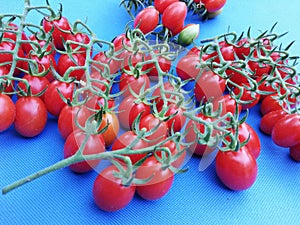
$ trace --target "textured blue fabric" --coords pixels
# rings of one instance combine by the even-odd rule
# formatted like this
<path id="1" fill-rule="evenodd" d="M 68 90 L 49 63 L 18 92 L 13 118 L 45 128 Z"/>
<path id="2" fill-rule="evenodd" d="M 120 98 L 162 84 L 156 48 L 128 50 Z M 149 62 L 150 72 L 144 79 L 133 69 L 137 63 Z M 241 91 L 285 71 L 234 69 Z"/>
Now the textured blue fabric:
<path id="1" fill-rule="evenodd" d="M 6 225 L 31 224 L 157 224 L 300 224 L 300 164 L 289 159 L 288 150 L 276 146 L 269 137 L 259 132 L 259 122 L 260 118 L 259 107 L 251 109 L 248 121 L 259 133 L 262 147 L 261 154 L 258 160 L 259 172 L 256 183 L 247 191 L 236 192 L 226 189 L 217 179 L 213 163 L 206 170 L 199 172 L 199 166 L 200 158 L 192 158 L 187 164 L 189 171 L 184 174 L 177 174 L 171 190 L 163 199 L 156 201 L 144 201 L 136 195 L 128 207 L 115 213 L 107 213 L 98 209 L 93 201 L 91 190 L 97 173 L 93 172 L 83 175 L 76 175 L 66 168 L 47 175 L 4 196 L 0 195 L 0 224 Z M 228 30 L 240 33 L 247 30 L 250 25 L 254 33 L 268 29 L 276 22 L 279 22 L 276 30 L 280 33 L 289 32 L 281 41 L 287 45 L 290 41 L 297 40 L 292 49 L 293 54 L 299 54 L 300 45 L 299 12 L 300 2 L 296 0 L 274 2 L 266 0 L 254 0 L 250 1 L 228 0 L 222 14 L 215 19 L 201 23 L 199 40 L 215 36 L 224 33 Z M 37 137 L 30 139 L 23 138 L 16 133 L 12 127 L 7 131 L 0 134 L 0 189 L 6 185 L 52 164 L 62 159 L 62 150 L 64 142 L 58 132 L 56 119 L 50 117 L 46 128 L 42 134 Z M 94 30 L 101 39 L 110 40 L 122 32 L 125 25 L 129 18 L 124 9 L 118 6 L 119 0 L 91 0 L 87 1 L 71 0 L 63 0 L 64 15 L 72 21 L 76 19 L 87 20 L 87 24 Z M 9 12 L 19 12 L 22 8 L 22 1 L 12 1 L 0 0 L 0 13 Z M 197 17 L 193 15 L 188 22 L 198 22 Z M 52 5 L 58 4 L 58 0 L 51 0 Z M 33 5 L 41 1 L 34 0 Z M 32 15 L 32 20 L 37 19 Z"/>

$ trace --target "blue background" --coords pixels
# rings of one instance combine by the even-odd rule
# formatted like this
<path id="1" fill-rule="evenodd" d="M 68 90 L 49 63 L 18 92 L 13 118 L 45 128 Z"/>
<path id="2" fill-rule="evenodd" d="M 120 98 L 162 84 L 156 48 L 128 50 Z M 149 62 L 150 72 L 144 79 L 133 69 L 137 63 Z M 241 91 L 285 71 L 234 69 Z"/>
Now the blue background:
<path id="1" fill-rule="evenodd" d="M 83 175 L 76 175 L 67 168 L 54 172 L 5 195 L 0 195 L 0 224 L 141 224 L 289 224 L 300 224 L 300 164 L 291 160 L 286 149 L 277 147 L 270 138 L 259 132 L 259 126 L 260 115 L 257 107 L 250 110 L 250 115 L 247 121 L 260 133 L 262 149 L 258 160 L 259 172 L 257 180 L 250 189 L 242 192 L 236 192 L 226 189 L 216 178 L 214 163 L 200 173 L 199 168 L 200 158 L 192 158 L 187 164 L 189 171 L 184 174 L 176 175 L 171 191 L 162 199 L 158 201 L 145 201 L 136 196 L 130 204 L 123 210 L 113 213 L 107 213 L 100 210 L 94 204 L 91 191 L 94 180 L 97 174 L 93 172 Z M 222 34 L 228 30 L 240 33 L 247 30 L 250 25 L 254 33 L 268 29 L 276 22 L 279 22 L 276 31 L 280 33 L 290 32 L 280 41 L 287 45 L 290 41 L 297 41 L 290 51 L 295 55 L 299 54 L 300 44 L 299 8 L 300 4 L 298 0 L 283 1 L 255 0 L 250 1 L 228 0 L 222 14 L 216 18 L 205 22 L 201 22 L 201 32 L 199 40 Z M 64 142 L 58 133 L 57 122 L 54 118 L 49 118 L 46 128 L 42 134 L 32 139 L 26 139 L 18 135 L 12 127 L 7 131 L 0 134 L 0 188 L 58 161 L 62 158 L 62 150 Z M 100 39 L 110 40 L 124 31 L 124 26 L 130 19 L 123 7 L 119 8 L 119 0 L 90 0 L 86 1 L 72 0 L 63 0 L 64 14 L 73 23 L 76 19 L 87 20 L 87 25 L 95 31 Z M 20 0 L 0 0 L 0 13 L 15 12 L 21 12 L 23 6 Z M 197 16 L 189 16 L 189 22 L 197 22 Z M 54 6 L 60 1 L 52 0 Z M 36 0 L 31 3 L 35 4 L 41 2 Z M 37 21 L 33 16 L 32 20 Z"/>

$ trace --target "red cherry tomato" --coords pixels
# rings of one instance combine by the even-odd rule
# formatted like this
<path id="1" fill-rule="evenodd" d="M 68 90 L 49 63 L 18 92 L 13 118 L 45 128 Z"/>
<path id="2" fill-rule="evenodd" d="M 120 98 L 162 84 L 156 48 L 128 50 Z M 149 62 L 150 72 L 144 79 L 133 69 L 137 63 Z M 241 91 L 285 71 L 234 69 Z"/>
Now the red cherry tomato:
<path id="1" fill-rule="evenodd" d="M 25 50 L 23 51 L 27 54 L 31 53 L 30 52 L 30 51 L 34 51 L 34 47 L 32 46 L 38 47 L 36 45 L 38 45 L 39 47 L 47 52 L 47 54 L 50 53 L 54 57 L 56 53 L 55 49 L 53 47 L 53 43 L 51 40 L 50 42 L 47 40 L 43 39 L 39 39 L 39 36 L 34 34 L 33 34 L 29 36 L 29 40 L 30 40 L 36 43 L 37 44 L 32 44 Z"/>
<path id="2" fill-rule="evenodd" d="M 300 162 L 300 144 L 298 144 L 289 148 L 289 153 L 292 159 L 298 162 Z"/>
<path id="3" fill-rule="evenodd" d="M 258 92 L 254 92 L 246 89 L 247 88 L 244 88 L 241 90 L 237 87 L 233 89 L 233 93 L 238 96 L 239 95 L 241 94 L 240 100 L 243 102 L 239 103 L 242 105 L 242 109 L 245 110 L 253 107 L 258 104 L 260 98 L 260 94 Z M 243 84 L 248 86 L 250 85 L 248 84 Z"/>
<path id="4" fill-rule="evenodd" d="M 3 92 L 8 93 L 13 92 L 14 90 L 14 81 L 12 80 L 8 80 L 5 78 L 0 78 L 0 82 L 2 86 L 3 84 Z M 0 77 L 3 76 L 8 75 L 9 73 L 9 69 L 5 66 L 0 66 Z"/>
<path id="5" fill-rule="evenodd" d="M 22 97 L 17 100 L 15 105 L 16 107 L 16 116 L 14 124 L 15 128 L 16 131 L 21 135 L 25 137 L 33 137 L 39 135 L 44 129 L 46 125 L 47 121 L 47 111 L 46 107 L 44 103 L 40 98 L 33 96 L 29 96 L 27 97 Z"/>
<path id="6" fill-rule="evenodd" d="M 90 38 L 88 34 L 80 32 L 76 32 L 75 34 L 71 34 L 71 33 L 67 35 L 66 40 L 66 41 L 69 40 L 77 43 L 70 43 L 70 47 L 77 53 L 75 54 L 82 54 L 85 58 L 87 49 L 80 44 L 89 44 L 90 40 Z M 90 55 L 92 55 L 92 51 L 91 50 Z"/>
<path id="7" fill-rule="evenodd" d="M 80 147 L 83 143 L 86 137 L 86 133 L 84 131 L 77 129 L 72 132 L 67 138 L 64 145 L 64 158 L 68 158 L 72 156 L 77 153 Z M 104 140 L 101 134 L 96 134 L 98 135 L 91 135 L 88 139 L 86 144 L 83 150 L 82 154 L 85 155 L 99 154 L 100 153 L 105 152 Z M 101 160 L 100 159 L 96 159 L 94 160 L 88 160 L 72 164 L 68 167 L 74 172 L 79 173 L 85 173 L 90 171 L 98 165 Z"/>
<path id="8" fill-rule="evenodd" d="M 105 130 L 102 134 L 105 144 L 106 147 L 109 147 L 114 141 L 116 139 L 119 132 L 119 122 L 118 118 L 114 112 L 104 112 L 102 116 L 102 121 L 100 125 L 99 129 L 101 129 L 107 126 L 107 130 Z"/>
<path id="9" fill-rule="evenodd" d="M 172 64 L 170 60 L 169 60 L 163 56 L 157 56 L 157 59 L 159 67 L 160 70 L 165 73 L 169 72 L 171 68 L 171 64 Z M 158 79 L 158 70 L 157 66 L 153 63 L 149 63 L 151 64 L 148 64 L 148 69 L 152 69 L 148 72 L 148 78 L 149 76 L 150 80 L 157 81 Z"/>
<path id="10" fill-rule="evenodd" d="M 215 12 L 223 8 L 226 3 L 226 0 L 202 0 L 203 5 L 204 4 L 207 11 L 208 12 Z"/>
<path id="11" fill-rule="evenodd" d="M 71 56 L 67 54 L 64 54 L 60 56 L 58 61 L 57 64 L 58 73 L 62 76 L 66 75 L 65 74 L 70 68 L 74 70 L 69 73 L 69 77 L 73 77 L 77 79 L 75 80 L 81 80 L 85 72 L 84 69 L 75 69 L 75 67 L 82 66 L 86 65 L 85 64 L 85 57 L 81 54 L 72 54 Z"/>
<path id="12" fill-rule="evenodd" d="M 230 189 L 238 191 L 247 189 L 251 187 L 254 183 L 256 179 L 257 175 L 257 164 L 256 160 L 245 146 L 236 151 L 219 151 L 216 156 L 215 162 L 217 175 L 224 185 Z"/>
<path id="13" fill-rule="evenodd" d="M 115 74 L 121 67 L 121 62 L 118 61 L 108 57 L 105 54 L 105 52 L 98 52 L 93 58 L 94 61 L 91 66 L 91 70 L 93 73 L 96 72 L 100 73 L 106 71 L 104 65 L 108 65 L 109 70 L 109 74 Z"/>
<path id="14" fill-rule="evenodd" d="M 67 39 L 67 37 L 71 30 L 71 27 L 67 18 L 63 16 L 58 17 L 60 18 L 54 18 L 56 19 L 45 17 L 42 21 L 42 25 L 44 29 L 45 32 L 48 33 L 51 31 L 52 31 L 52 36 L 55 47 L 60 50 L 64 50 L 64 47 L 63 40 L 66 41 Z M 52 30 L 53 28 L 53 32 Z"/>
<path id="15" fill-rule="evenodd" d="M 0 133 L 8 129 L 13 123 L 15 119 L 16 115 L 16 109 L 15 105 L 10 97 L 5 94 L 1 93 L 0 94 Z"/>
<path id="16" fill-rule="evenodd" d="M 134 76 L 126 73 L 122 73 L 121 78 L 120 76 L 119 88 L 122 93 L 125 96 L 130 96 L 132 91 L 137 94 L 139 94 L 140 90 L 144 87 L 144 90 L 148 90 L 146 89 L 150 88 L 150 81 L 149 77 L 145 74 L 142 74 L 137 77 Z"/>
<path id="17" fill-rule="evenodd" d="M 266 134 L 271 135 L 272 133 L 273 128 L 277 122 L 279 120 L 284 117 L 284 116 L 288 114 L 284 111 L 285 110 L 279 109 L 280 110 L 271 111 L 263 115 L 260 122 L 260 127 L 261 131 L 265 133 Z"/>
<path id="18" fill-rule="evenodd" d="M 158 10 L 160 14 L 163 14 L 164 10 L 170 5 L 174 3 L 180 1 L 178 0 L 154 0 L 154 7 Z"/>
<path id="19" fill-rule="evenodd" d="M 150 7 L 145 8 L 138 13 L 134 20 L 134 28 L 138 28 L 137 27 L 142 31 L 142 33 L 146 34 L 151 32 L 155 29 L 158 24 L 159 20 L 159 12 L 152 6 L 148 6 Z"/>
<path id="20" fill-rule="evenodd" d="M 137 140 L 137 135 L 132 131 L 126 131 L 116 139 L 112 146 L 112 151 L 123 149 L 131 144 L 136 140 Z M 144 140 L 143 139 L 139 139 L 134 146 L 132 146 L 131 150 L 139 150 L 148 147 L 148 143 Z M 132 164 L 134 164 L 140 160 L 148 154 L 131 154 L 129 155 L 123 155 L 130 157 Z"/>
<path id="21" fill-rule="evenodd" d="M 237 106 L 238 110 L 238 114 L 239 113 L 242 111 L 242 107 L 239 103 L 238 105 L 236 101 L 230 94 L 225 94 L 221 96 L 214 99 L 213 100 L 213 110 L 216 111 L 221 110 L 220 112 L 220 116 L 222 116 L 229 112 L 233 115 L 235 114 L 236 108 Z"/>
<path id="22" fill-rule="evenodd" d="M 273 95 L 269 95 L 264 98 L 261 103 L 260 107 L 260 111 L 262 115 L 264 115 L 272 111 L 279 110 L 283 109 L 282 108 L 282 107 L 279 103 L 274 97 L 277 95 L 275 94 L 271 94 Z"/>
<path id="23" fill-rule="evenodd" d="M 200 68 L 197 68 L 200 64 L 199 56 L 192 54 L 182 57 L 178 62 L 176 68 L 176 72 L 179 77 L 183 80 L 192 79 L 196 79 L 200 72 Z"/>
<path id="24" fill-rule="evenodd" d="M 168 6 L 164 11 L 162 15 L 162 24 L 170 31 L 172 36 L 174 36 L 178 34 L 183 28 L 184 27 L 184 23 L 187 13 L 187 7 L 185 3 L 183 2 L 175 2 Z"/>
<path id="25" fill-rule="evenodd" d="M 152 179 L 148 182 L 144 184 L 136 186 L 136 190 L 138 194 L 138 195 L 144 199 L 149 200 L 156 200 L 161 198 L 167 194 L 171 187 L 173 183 L 174 179 L 174 174 L 169 168 L 163 169 L 161 163 L 157 161 L 157 159 L 153 156 L 151 156 L 145 160 L 141 166 L 137 169 L 136 174 L 136 178 L 141 179 L 146 179 L 152 176 Z"/>
<path id="26" fill-rule="evenodd" d="M 273 128 L 272 133 L 272 139 L 276 145 L 283 147 L 291 147 L 296 145 L 300 143 L 300 115 L 298 114 L 287 114 L 287 115 L 277 121 Z"/>
<path id="27" fill-rule="evenodd" d="M 118 172 L 118 169 L 113 165 L 106 168 L 99 174 L 94 182 L 93 187 L 93 197 L 96 204 L 100 209 L 105 211 L 112 212 L 117 211 L 127 206 L 132 200 L 135 193 L 136 188 L 134 185 L 126 186 L 122 184 L 122 179 L 114 177 L 114 172 Z"/>

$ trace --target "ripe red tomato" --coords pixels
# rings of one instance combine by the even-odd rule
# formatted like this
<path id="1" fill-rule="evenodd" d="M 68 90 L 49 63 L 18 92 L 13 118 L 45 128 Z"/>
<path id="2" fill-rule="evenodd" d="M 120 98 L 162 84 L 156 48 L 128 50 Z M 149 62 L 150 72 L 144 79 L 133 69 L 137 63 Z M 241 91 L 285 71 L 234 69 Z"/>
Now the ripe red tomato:
<path id="1" fill-rule="evenodd" d="M 8 129 L 13 123 L 15 119 L 16 115 L 16 109 L 15 105 L 10 97 L 5 94 L 1 93 L 0 94 L 0 133 Z"/>
<path id="2" fill-rule="evenodd" d="M 251 108 L 258 104 L 260 98 L 260 94 L 259 93 L 255 91 L 251 91 L 245 88 L 244 88 L 241 90 L 237 87 L 233 89 L 233 93 L 237 96 L 241 95 L 240 98 L 243 111 L 244 110 Z M 247 83 L 243 84 L 249 86 L 249 84 L 245 84 Z"/>
<path id="3" fill-rule="evenodd" d="M 230 189 L 238 191 L 247 189 L 251 187 L 254 183 L 256 179 L 257 175 L 257 164 L 256 160 L 253 156 L 245 146 L 243 146 L 237 151 L 218 151 L 215 161 L 217 175 L 224 185 Z"/>
<path id="4" fill-rule="evenodd" d="M 137 15 L 134 20 L 134 28 L 138 28 L 137 27 L 142 31 L 142 33 L 146 34 L 151 32 L 155 29 L 158 24 L 159 20 L 159 13 L 153 6 L 149 6 L 140 11 Z"/>
<path id="5" fill-rule="evenodd" d="M 204 4 L 207 11 L 208 12 L 215 12 L 223 8 L 226 3 L 226 0 L 202 0 L 203 5 Z"/>
<path id="6" fill-rule="evenodd" d="M 200 68 L 198 68 L 196 67 L 200 65 L 200 61 L 199 56 L 192 54 L 182 57 L 178 62 L 176 68 L 176 72 L 179 77 L 183 80 L 192 79 L 196 79 L 200 72 Z"/>
<path id="7" fill-rule="evenodd" d="M 298 144 L 289 148 L 289 153 L 292 159 L 298 162 L 300 162 L 300 144 Z"/>
<path id="8" fill-rule="evenodd" d="M 14 81 L 12 80 L 8 80 L 5 78 L 0 78 L 0 82 L 2 86 L 3 84 L 3 92 L 8 93 L 10 93 L 14 91 Z M 0 66 L 0 77 L 3 76 L 8 75 L 9 73 L 9 69 L 5 66 Z"/>
<path id="9" fill-rule="evenodd" d="M 272 139 L 276 145 L 283 147 L 291 147 L 296 145 L 300 143 L 300 115 L 298 114 L 287 114 L 287 115 L 277 121 L 273 128 L 272 133 Z"/>
<path id="10" fill-rule="evenodd" d="M 56 52 L 52 45 L 53 43 L 54 42 L 43 39 L 39 39 L 41 38 L 37 35 L 39 34 L 33 34 L 29 36 L 29 40 L 30 40 L 37 44 L 36 45 L 34 44 L 29 45 L 29 47 L 25 50 L 23 51 L 27 54 L 31 53 L 29 52 L 31 51 L 35 51 L 32 49 L 36 49 L 32 46 L 35 46 L 37 48 L 38 45 L 42 50 L 46 51 L 46 54 L 50 53 L 51 55 L 55 56 Z"/>
<path id="11" fill-rule="evenodd" d="M 52 31 L 52 36 L 55 47 L 60 50 L 64 50 L 64 47 L 63 40 L 67 40 L 67 37 L 71 30 L 71 27 L 67 18 L 63 16 L 58 17 L 60 18 L 51 18 L 45 17 L 42 21 L 42 25 L 44 29 L 45 32 L 48 33 L 51 31 Z M 53 32 L 52 30 L 53 28 Z"/>
<path id="12" fill-rule="evenodd" d="M 283 109 L 282 108 L 282 107 L 276 99 L 274 97 L 278 94 L 273 94 L 265 97 L 262 101 L 260 107 L 260 111 L 262 115 L 264 115 L 272 111 L 279 110 Z"/>
<path id="13" fill-rule="evenodd" d="M 17 38 L 17 36 L 15 32 L 19 30 L 19 26 L 13 23 L 10 23 L 6 24 L 2 24 L 4 25 L 6 30 L 9 30 L 4 32 L 2 38 L 9 39 L 14 43 L 16 42 Z M 30 44 L 26 43 L 21 43 L 22 50 L 27 53 L 26 50 Z M 25 32 L 23 31 L 22 30 L 21 40 L 24 41 L 28 40 L 28 38 Z M 10 31 L 11 29 L 11 33 Z"/>
<path id="14" fill-rule="evenodd" d="M 158 10 L 160 14 L 163 14 L 164 10 L 170 5 L 174 3 L 180 1 L 178 0 L 154 0 L 154 7 Z"/>
<path id="15" fill-rule="evenodd" d="M 76 121 L 80 126 L 84 127 L 87 120 L 91 114 L 91 112 L 84 106 L 75 106 L 65 105 L 61 111 L 58 118 L 58 129 L 63 139 L 66 139 L 74 130 L 78 128 L 76 124 Z"/>
<path id="16" fill-rule="evenodd" d="M 86 137 L 86 133 L 84 131 L 77 129 L 72 132 L 67 138 L 64 145 L 64 158 L 68 158 L 72 156 L 77 153 L 80 147 L 83 143 Z M 91 135 L 88 139 L 86 144 L 83 150 L 82 154 L 85 155 L 99 154 L 103 152 L 105 152 L 105 147 L 104 140 L 101 134 L 97 134 L 95 135 Z M 85 173 L 90 171 L 98 165 L 101 160 L 99 159 L 95 159 L 93 160 L 88 160 L 72 164 L 68 167 L 74 172 L 79 173 Z"/>
<path id="17" fill-rule="evenodd" d="M 54 116 L 58 117 L 62 109 L 66 104 L 62 99 L 58 91 L 58 89 L 63 96 L 67 99 L 69 99 L 71 102 L 73 98 L 74 87 L 74 83 L 72 81 L 71 83 L 61 82 L 57 80 L 53 80 L 49 85 L 45 93 L 44 99 L 48 112 Z"/>
<path id="18" fill-rule="evenodd" d="M 136 139 L 137 141 L 137 135 L 132 131 L 126 131 L 118 137 L 112 145 L 112 151 L 114 151 L 122 149 L 128 146 L 134 142 Z M 148 147 L 148 143 L 144 140 L 143 139 L 139 139 L 136 143 L 131 149 L 132 150 L 139 150 Z M 130 157 L 131 161 L 133 165 L 147 155 L 148 154 L 131 154 L 125 155 L 127 154 L 123 155 L 126 156 Z"/>
<path id="19" fill-rule="evenodd" d="M 90 40 L 90 38 L 88 34 L 80 32 L 76 32 L 76 33 L 73 34 L 73 33 L 68 34 L 66 38 L 66 41 L 69 40 L 77 43 L 70 43 L 71 50 L 72 48 L 76 54 L 82 54 L 85 58 L 87 49 L 80 44 L 89 44 Z M 91 50 L 90 55 L 92 55 L 92 51 Z"/>
<path id="20" fill-rule="evenodd" d="M 229 112 L 230 113 L 233 115 L 235 114 L 236 108 L 237 106 L 238 110 L 237 112 L 239 113 L 242 111 L 242 107 L 239 103 L 238 105 L 236 101 L 230 94 L 225 94 L 221 96 L 214 99 L 213 100 L 213 110 L 216 111 L 221 110 L 220 112 L 220 116 L 222 116 Z"/>
<path id="21" fill-rule="evenodd" d="M 136 188 L 138 195 L 144 199 L 149 200 L 156 200 L 161 198 L 167 194 L 171 187 L 173 183 L 174 179 L 174 173 L 168 168 L 162 168 L 162 164 L 159 162 L 157 160 L 154 156 L 151 156 L 145 160 L 141 166 L 137 169 L 136 174 L 136 178 L 141 179 L 146 179 L 152 176 L 153 176 L 151 180 L 145 184 L 139 185 Z"/>
<path id="22" fill-rule="evenodd" d="M 250 54 L 250 45 L 249 41 L 247 37 L 245 37 L 238 41 L 238 42 L 234 48 L 234 50 L 239 59 L 246 59 L 244 58 Z"/>
<path id="23" fill-rule="evenodd" d="M 81 54 L 72 54 L 71 56 L 67 54 L 64 54 L 60 56 L 57 63 L 57 72 L 63 77 L 68 70 L 70 69 L 74 69 L 74 70 L 69 73 L 69 77 L 73 77 L 77 79 L 75 80 L 81 80 L 85 72 L 84 69 L 76 69 L 74 68 L 80 66 L 82 66 L 81 67 L 85 65 L 85 57 Z"/>
<path id="24" fill-rule="evenodd" d="M 141 89 L 144 87 L 144 90 L 148 90 L 146 89 L 150 88 L 150 81 L 149 77 L 145 74 L 142 74 L 137 77 L 135 75 L 131 75 L 123 72 L 120 78 L 119 87 L 120 90 L 124 96 L 128 96 L 132 94 L 130 93 L 133 92 L 137 94 L 139 94 Z"/>
<path id="25" fill-rule="evenodd" d="M 159 67 L 160 70 L 165 73 L 169 72 L 171 68 L 171 64 L 172 64 L 170 60 L 169 60 L 163 56 L 157 56 L 157 60 Z M 150 80 L 157 81 L 158 79 L 158 69 L 155 63 L 152 63 L 148 64 L 148 69 L 152 69 L 148 72 L 148 78 L 149 76 Z"/>
<path id="26" fill-rule="evenodd" d="M 96 72 L 101 73 L 105 73 L 106 70 L 104 69 L 107 68 L 103 65 L 108 65 L 109 70 L 109 74 L 115 74 L 121 67 L 121 62 L 114 59 L 106 56 L 105 52 L 99 52 L 93 57 L 93 61 L 94 61 L 91 65 L 91 69 L 92 73 Z"/>
<path id="27" fill-rule="evenodd" d="M 170 31 L 172 36 L 174 36 L 178 34 L 183 28 L 184 27 L 184 23 L 187 13 L 187 7 L 185 3 L 183 2 L 175 2 L 168 6 L 164 11 L 162 15 L 162 24 Z"/>
<path id="28" fill-rule="evenodd" d="M 30 87 L 31 94 L 34 95 L 38 95 L 42 93 L 42 92 L 46 90 L 50 83 L 48 79 L 46 77 L 34 76 L 27 74 L 25 75 L 24 75 L 23 79 L 27 81 Z M 25 83 L 23 82 L 19 82 L 18 84 L 18 88 L 22 90 L 26 93 L 27 93 L 27 88 Z M 44 94 L 43 94 L 39 96 L 44 102 Z"/>
<path id="29" fill-rule="evenodd" d="M 107 130 L 105 130 L 102 134 L 105 144 L 106 147 L 109 147 L 114 141 L 116 139 L 119 132 L 119 122 L 118 118 L 114 112 L 106 112 L 102 114 L 102 121 L 100 125 L 99 130 L 102 129 L 107 126 Z"/>
<path id="30" fill-rule="evenodd" d="M 284 117 L 284 116 L 288 114 L 284 111 L 285 110 L 279 109 L 280 110 L 271 111 L 263 115 L 260 122 L 260 127 L 261 131 L 265 133 L 266 134 L 271 135 L 272 133 L 273 128 L 277 122 L 279 120 Z"/>
<path id="31" fill-rule="evenodd" d="M 40 98 L 33 96 L 26 96 L 18 99 L 15 104 L 16 108 L 16 116 L 14 124 L 15 128 L 16 131 L 21 135 L 25 137 L 33 137 L 39 135 L 44 129 L 46 125 L 47 121 L 47 111 L 46 107 L 44 103 Z"/>
<path id="32" fill-rule="evenodd" d="M 94 182 L 93 187 L 93 197 L 96 204 L 100 209 L 105 211 L 112 212 L 117 211 L 127 206 L 132 200 L 135 193 L 136 187 L 133 185 L 126 186 L 122 184 L 122 179 L 115 177 L 114 172 L 118 172 L 118 169 L 113 165 L 107 167 L 99 174 Z"/>

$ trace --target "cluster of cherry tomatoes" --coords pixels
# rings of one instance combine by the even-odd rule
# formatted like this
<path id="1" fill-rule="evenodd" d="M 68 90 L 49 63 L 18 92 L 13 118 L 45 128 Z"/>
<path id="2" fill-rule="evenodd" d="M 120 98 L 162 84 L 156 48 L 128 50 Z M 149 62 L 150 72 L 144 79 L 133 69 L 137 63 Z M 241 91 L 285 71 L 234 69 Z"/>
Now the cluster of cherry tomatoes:
<path id="1" fill-rule="evenodd" d="M 59 165 L 63 167 L 67 166 L 76 173 L 84 173 L 96 169 L 102 159 L 108 159 L 113 163 L 101 171 L 94 181 L 93 192 L 94 199 L 99 208 L 106 211 L 116 211 L 129 204 L 135 193 L 147 200 L 161 199 L 171 188 L 175 174 L 184 164 L 190 155 L 204 157 L 216 150 L 216 172 L 221 181 L 231 190 L 244 190 L 252 186 L 257 176 L 257 159 L 260 153 L 260 143 L 258 135 L 246 121 L 246 117 L 241 117 L 241 112 L 247 110 L 261 102 L 262 119 L 261 127 L 264 132 L 271 134 L 273 139 L 279 146 L 290 147 L 292 157 L 299 161 L 300 132 L 291 132 L 289 126 L 299 130 L 297 108 L 297 94 L 299 89 L 294 78 L 293 66 L 289 65 L 289 56 L 287 52 L 277 48 L 273 43 L 277 36 L 272 34 L 263 34 L 256 38 L 240 37 L 233 33 L 227 34 L 211 40 L 201 46 L 194 46 L 177 61 L 178 52 L 173 52 L 168 42 L 156 42 L 146 38 L 156 29 L 160 19 L 172 36 L 185 31 L 184 22 L 188 9 L 185 3 L 178 1 L 154 1 L 154 7 L 150 6 L 142 10 L 135 19 L 133 27 L 110 42 L 98 40 L 95 34 L 83 23 L 77 22 L 72 25 L 61 13 L 55 14 L 47 7 L 51 15 L 42 17 L 42 29 L 34 32 L 29 38 L 24 31 L 24 24 L 15 25 L 10 19 L 3 25 L 3 33 L 0 45 L 1 66 L 0 89 L 0 131 L 6 131 L 13 123 L 17 132 L 26 137 L 33 137 L 42 132 L 46 124 L 48 115 L 57 118 L 59 132 L 65 140 L 63 151 L 64 158 Z M 208 12 L 215 12 L 221 9 L 226 1 L 194 1 L 206 6 Z M 268 99 L 274 100 L 280 112 L 269 108 Z M 108 48 L 98 52 L 96 47 L 104 45 Z M 15 103 L 11 98 L 12 93 L 17 95 Z M 24 182 L 37 178 L 34 174 L 30 179 L 25 178 Z M 192 85 L 191 90 L 186 90 L 186 85 Z M 283 130 L 291 134 L 285 137 Z M 210 6 L 216 2 L 221 3 L 217 6 Z M 30 31 L 35 27 L 27 24 Z M 87 29 L 85 33 L 79 26 Z M 287 96 L 289 101 L 282 100 Z"/>

